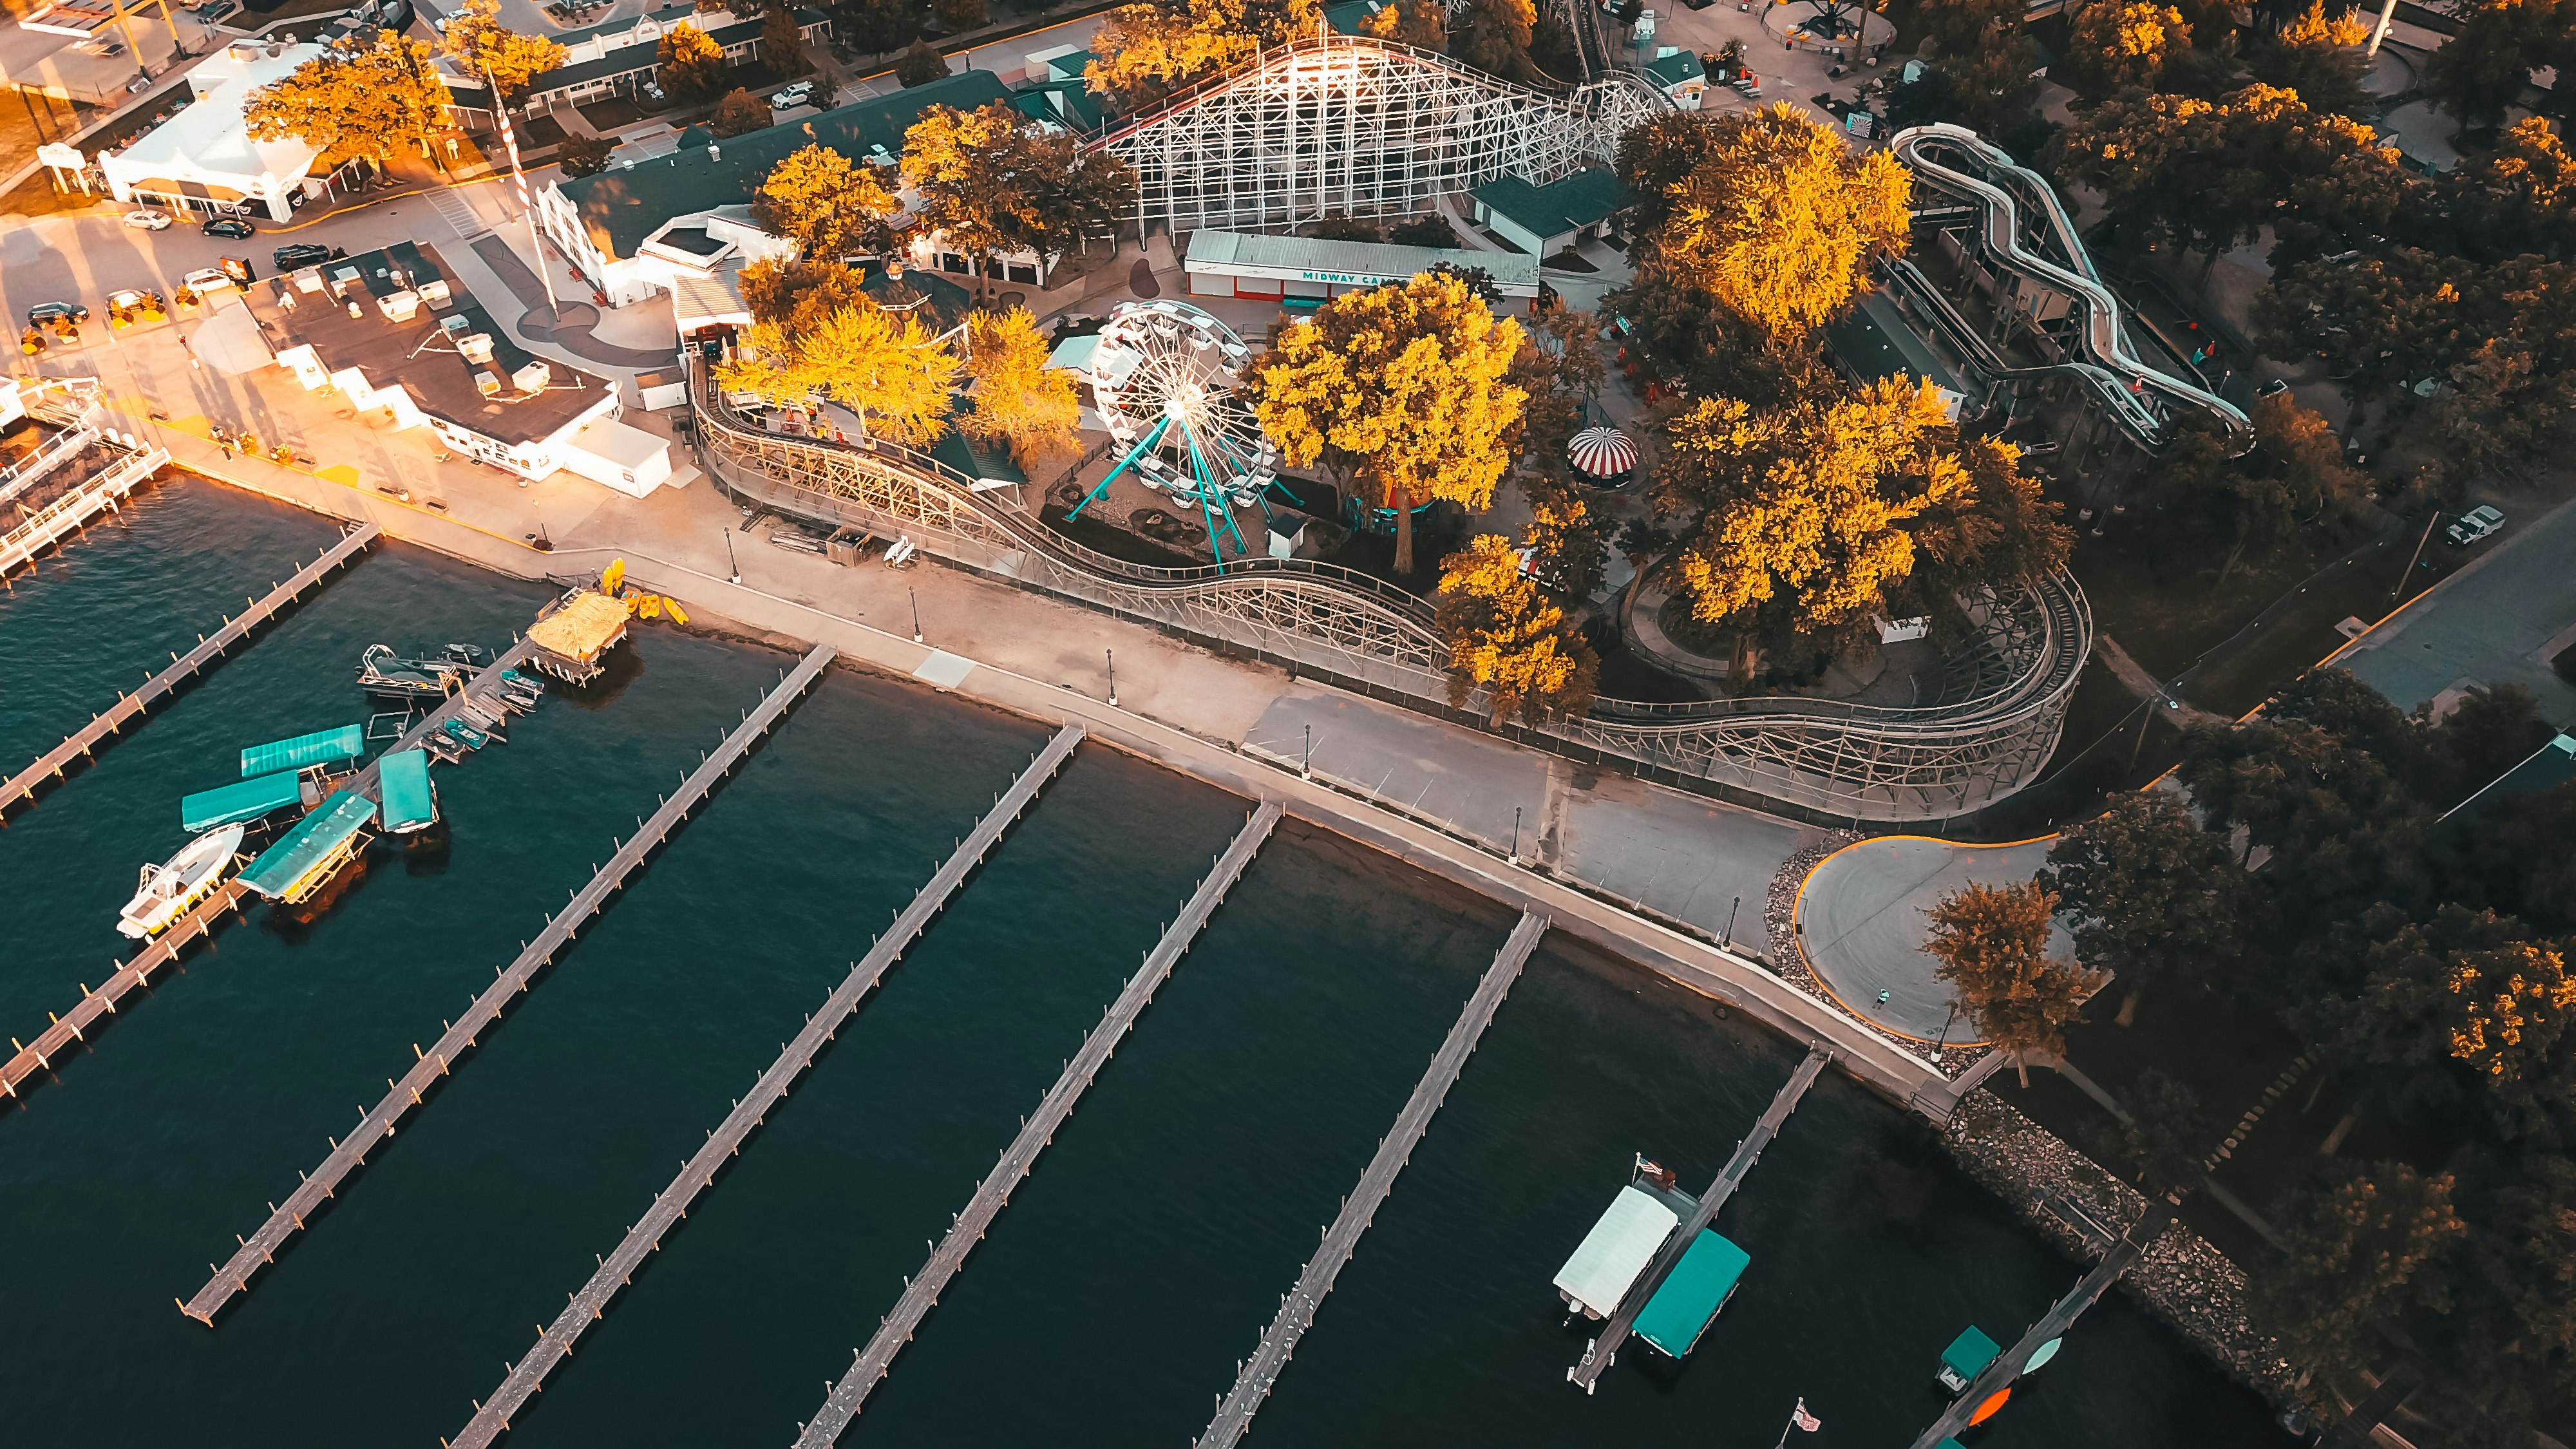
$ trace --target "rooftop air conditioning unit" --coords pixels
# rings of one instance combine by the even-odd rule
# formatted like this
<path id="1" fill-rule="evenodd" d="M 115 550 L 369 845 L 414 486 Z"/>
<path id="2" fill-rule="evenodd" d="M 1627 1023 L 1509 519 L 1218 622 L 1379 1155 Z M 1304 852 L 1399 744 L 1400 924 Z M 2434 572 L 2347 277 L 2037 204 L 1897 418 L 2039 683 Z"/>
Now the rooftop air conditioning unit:
<path id="1" fill-rule="evenodd" d="M 543 390 L 550 378 L 550 367 L 546 362 L 539 360 L 530 362 L 512 374 L 511 381 L 521 392 L 534 393 Z"/>
<path id="2" fill-rule="evenodd" d="M 419 299 L 434 309 L 448 305 L 452 295 L 450 284 L 444 280 L 437 280 L 423 284 L 418 290 Z"/>
<path id="3" fill-rule="evenodd" d="M 324 284 L 318 268 L 308 266 L 293 273 L 293 279 L 298 290 L 313 293 L 322 291 Z"/>
<path id="4" fill-rule="evenodd" d="M 484 371 L 475 373 L 475 382 L 478 392 L 486 398 L 497 396 L 502 386 L 501 379 L 494 373 Z"/>
<path id="5" fill-rule="evenodd" d="M 418 310 L 421 299 L 418 293 L 406 289 L 387 295 L 379 301 L 386 320 L 398 323 L 411 321 Z"/>
<path id="6" fill-rule="evenodd" d="M 353 320 L 362 320 L 364 314 L 360 303 L 355 298 L 351 298 L 346 301 L 346 309 Z"/>
<path id="7" fill-rule="evenodd" d="M 481 364 L 491 362 L 493 355 L 494 342 L 489 334 L 477 332 L 461 337 L 458 342 L 459 351 L 471 363 Z"/>

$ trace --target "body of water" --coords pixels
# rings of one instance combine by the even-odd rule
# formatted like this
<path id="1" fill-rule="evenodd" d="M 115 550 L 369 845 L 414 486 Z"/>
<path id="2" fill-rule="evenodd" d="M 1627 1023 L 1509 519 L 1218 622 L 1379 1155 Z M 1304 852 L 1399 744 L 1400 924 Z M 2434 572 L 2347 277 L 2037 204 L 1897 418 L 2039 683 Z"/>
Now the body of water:
<path id="1" fill-rule="evenodd" d="M 0 1305 L 21 1335 L 0 1368 L 0 1418 L 27 1444 L 432 1445 L 453 1432 L 1048 734 L 1044 725 L 848 669 L 829 674 L 211 1332 L 175 1308 L 246 1233 L 792 660 L 768 648 L 641 625 L 605 689 L 550 697 L 508 740 L 436 776 L 453 840 L 434 855 L 380 849 L 337 906 L 308 927 L 254 909 L 0 1117 Z M 1645 972 L 1553 937 L 1532 960 L 1255 1427 L 1264 1445 L 1552 1445 L 1651 1435 L 1719 1446 L 1771 1444 L 1797 1394 L 1826 1421 L 1810 1446 L 1904 1444 L 1937 1410 L 1936 1353 L 1967 1322 L 2008 1341 L 2078 1274 L 1943 1159 L 1925 1126 L 1828 1072 L 1719 1222 L 1754 1258 L 1745 1286 L 1684 1366 L 1632 1347 L 1589 1399 L 1563 1381 L 1583 1344 L 1548 1281 L 1645 1151 L 1704 1185 L 1792 1068 L 1801 1049 Z M 854 1445 L 1186 1445 L 1205 1422 L 1512 924 L 1512 912 L 1293 820 L 1270 840 L 842 1442 Z M 1247 801 L 1087 744 L 518 1421 L 514 1444 L 786 1445 L 1244 817 Z M 365 717 L 351 674 L 365 644 L 508 640 L 547 591 L 387 544 L 0 832 L 0 1017 L 22 1038 L 109 971 L 136 865 L 178 846 L 177 796 L 232 779 L 239 746 Z M 332 537 L 328 522 L 198 484 L 167 484 L 0 598 L 0 771 L 14 768 Z M 2115 1295 L 1979 1442 L 2134 1449 L 2277 1444 L 2263 1408 Z"/>

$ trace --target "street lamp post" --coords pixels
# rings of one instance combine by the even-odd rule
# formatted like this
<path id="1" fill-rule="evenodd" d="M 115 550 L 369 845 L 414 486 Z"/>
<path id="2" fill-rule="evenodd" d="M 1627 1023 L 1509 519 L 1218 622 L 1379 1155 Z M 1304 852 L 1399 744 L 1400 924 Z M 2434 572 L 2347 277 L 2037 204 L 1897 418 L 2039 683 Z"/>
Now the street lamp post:
<path id="1" fill-rule="evenodd" d="M 1741 903 L 1742 898 L 1739 894 L 1734 899 L 1726 927 L 1722 937 L 1722 948 L 1731 949 L 1731 937 L 1732 927 Z"/>
<path id="2" fill-rule="evenodd" d="M 913 638 L 917 645 L 924 641 L 918 609 L 917 591 L 908 585 L 907 591 L 910 602 L 915 627 Z"/>
<path id="3" fill-rule="evenodd" d="M 1104 653 L 1107 659 L 1108 681 L 1107 704 L 1113 708 L 1118 706 L 1114 667 L 1114 651 L 1104 649 Z"/>

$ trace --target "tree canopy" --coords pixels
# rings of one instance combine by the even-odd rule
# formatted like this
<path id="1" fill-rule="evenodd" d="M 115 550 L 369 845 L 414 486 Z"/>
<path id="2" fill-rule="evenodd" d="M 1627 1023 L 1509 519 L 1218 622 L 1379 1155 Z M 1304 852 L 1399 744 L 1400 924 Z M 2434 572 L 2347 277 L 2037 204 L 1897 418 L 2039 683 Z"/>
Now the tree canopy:
<path id="1" fill-rule="evenodd" d="M 1972 882 L 1943 897 L 1926 911 L 1929 930 L 1923 950 L 1936 958 L 1935 976 L 1958 992 L 1965 1013 L 1981 1039 L 2009 1052 L 2062 1055 L 2065 1028 L 2082 1021 L 2082 1001 L 2101 985 L 2102 977 L 2075 964 L 2046 955 L 2057 898 L 2031 881 L 1992 887 Z"/>
<path id="2" fill-rule="evenodd" d="M 2254 75 L 2264 83 L 2295 92 L 2309 109 L 2360 118 L 2371 103 L 2361 83 L 2368 66 L 2360 51 L 2371 31 L 2355 11 L 2329 15 L 2322 0 L 2311 0 L 2306 11 L 2252 48 L 2248 56 Z"/>
<path id="3" fill-rule="evenodd" d="M 835 261 L 855 251 L 879 252 L 892 245 L 890 222 L 899 205 L 873 165 L 855 165 L 835 149 L 811 143 L 789 154 L 773 167 L 752 200 L 754 217 L 765 230 L 794 242 L 808 261 Z"/>
<path id="4" fill-rule="evenodd" d="M 253 139 L 267 141 L 296 137 L 315 148 L 326 165 L 356 158 L 389 159 L 399 147 L 416 146 L 427 155 L 430 135 L 443 126 L 442 110 L 451 98 L 432 61 L 429 45 L 382 31 L 369 43 L 343 38 L 281 80 L 252 91 L 244 107 L 245 126 Z"/>
<path id="5" fill-rule="evenodd" d="M 2472 125 L 2495 125 L 2518 100 L 2536 68 L 2555 66 L 2562 78 L 2576 70 L 2576 0 L 2473 0 L 2459 7 L 2463 17 L 2460 30 L 2426 58 L 2421 79 L 2423 91 Z"/>
<path id="6" fill-rule="evenodd" d="M 903 50 L 894 68 L 894 73 L 901 87 L 910 88 L 925 85 L 944 78 L 952 73 L 944 55 L 926 40 L 916 38 Z"/>
<path id="7" fill-rule="evenodd" d="M 720 365 L 717 376 L 726 388 L 747 391 L 781 404 L 806 407 L 813 398 L 828 398 L 854 411 L 873 435 L 924 448 L 946 432 L 954 385 L 962 369 L 956 357 L 913 314 L 890 312 L 863 298 L 834 311 L 801 335 L 793 335 L 780 323 L 756 322 L 748 334 L 748 353 Z"/>
<path id="8" fill-rule="evenodd" d="M 1522 555 L 1505 536 L 1485 534 L 1474 537 L 1468 548 L 1443 559 L 1435 626 L 1451 644 L 1451 704 L 1463 705 L 1477 687 L 1487 690 L 1490 710 L 1497 722 L 1517 714 L 1526 723 L 1581 712 L 1590 702 L 1597 676 L 1598 658 L 1558 605 L 1525 573 Z"/>
<path id="9" fill-rule="evenodd" d="M 805 55 L 805 40 L 790 0 L 765 0 L 762 21 L 760 59 L 773 75 L 783 78 L 801 74 L 810 68 Z"/>
<path id="10" fill-rule="evenodd" d="M 1509 463 L 1507 440 L 1527 397 L 1506 378 L 1525 335 L 1516 320 L 1496 320 L 1486 303 L 1454 275 L 1425 272 L 1402 284 L 1343 294 L 1318 310 L 1312 323 L 1289 327 L 1275 336 L 1257 371 L 1257 419 L 1291 465 L 1312 466 L 1320 461 L 1340 474 L 1356 470 L 1397 517 L 1396 571 L 1411 572 L 1411 511 L 1421 502 L 1439 498 L 1482 512 Z"/>
<path id="11" fill-rule="evenodd" d="M 2097 101 L 2124 89 L 2155 89 L 2171 57 L 2190 49 L 2191 28 L 2177 9 L 2151 0 L 2100 0 L 2077 11 L 2067 51 L 2050 73 L 2087 101 Z"/>
<path id="12" fill-rule="evenodd" d="M 2159 788 L 2117 795 L 2103 814 L 2070 828 L 2052 846 L 2039 880 L 2070 918 L 2077 960 L 2088 968 L 2112 973 L 2130 993 L 2162 985 L 2202 990 L 2233 966 L 2240 945 L 2247 881 L 2221 836 L 2201 827 L 2179 795 Z"/>
<path id="13" fill-rule="evenodd" d="M 701 99 L 715 94 L 722 81 L 725 59 L 723 47 L 703 31 L 684 21 L 673 25 L 659 40 L 657 54 L 659 84 L 674 97 L 685 100 Z"/>
<path id="14" fill-rule="evenodd" d="M 566 53 L 565 47 L 550 38 L 518 34 L 500 25 L 498 0 L 467 0 L 463 7 L 448 19 L 440 44 L 441 52 L 474 72 L 487 73 L 505 100 L 517 97 L 534 77 L 562 66 Z"/>
<path id="15" fill-rule="evenodd" d="M 978 311 L 969 317 L 966 371 L 973 383 L 972 410 L 959 418 L 961 429 L 981 442 L 1007 444 L 1015 460 L 1026 470 L 1052 456 L 1076 450 L 1080 401 L 1071 373 L 1046 367 L 1053 345 L 1024 307 L 1001 313 Z"/>
<path id="16" fill-rule="evenodd" d="M 946 106 L 931 106 L 906 132 L 900 173 L 913 194 L 915 223 L 943 237 L 945 245 L 981 260 L 979 290 L 989 282 L 994 258 L 1023 249 L 1044 256 L 1061 254 L 1086 237 L 1102 234 L 1113 222 L 1121 199 L 1133 190 L 1129 171 L 1116 157 L 1081 147 L 1069 133 L 1046 130 L 1001 101 L 968 111 Z"/>
<path id="17" fill-rule="evenodd" d="M 736 87 L 720 100 L 709 121 L 710 132 L 719 139 L 727 139 L 765 128 L 771 124 L 772 114 L 767 98 L 753 94 L 747 89 Z"/>
<path id="18" fill-rule="evenodd" d="M 1110 96 L 1121 108 L 1135 109 L 1207 75 L 1250 58 L 1261 47 L 1316 35 L 1320 19 L 1320 0 L 1187 0 L 1183 3 L 1125 5 L 1104 14 L 1089 46 L 1095 58 L 1085 65 L 1085 79 L 1091 91 Z"/>

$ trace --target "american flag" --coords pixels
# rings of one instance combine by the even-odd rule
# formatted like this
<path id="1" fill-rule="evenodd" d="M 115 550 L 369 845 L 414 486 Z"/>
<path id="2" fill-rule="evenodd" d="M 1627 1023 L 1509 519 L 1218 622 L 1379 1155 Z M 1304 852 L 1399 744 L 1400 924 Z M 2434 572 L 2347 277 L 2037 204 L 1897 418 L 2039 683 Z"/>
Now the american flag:
<path id="1" fill-rule="evenodd" d="M 487 83 L 491 88 L 502 136 L 513 173 L 518 202 L 524 213 L 533 209 L 514 133 L 500 88 L 487 66 Z"/>
<path id="2" fill-rule="evenodd" d="M 1798 1402 L 1792 1418 L 1795 1426 L 1802 1431 L 1812 1433 L 1820 1430 L 1822 1421 L 1807 1411 L 1801 1397 Z"/>

